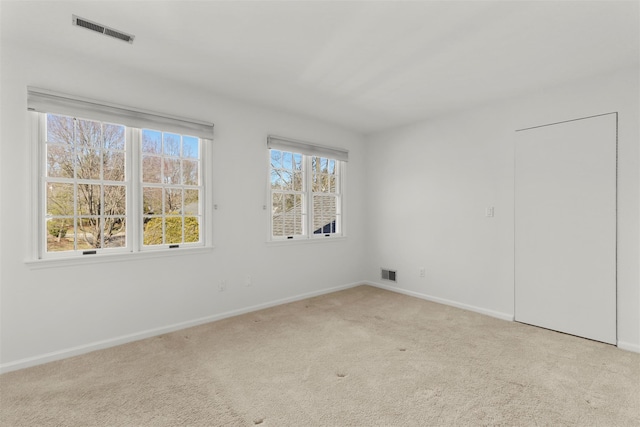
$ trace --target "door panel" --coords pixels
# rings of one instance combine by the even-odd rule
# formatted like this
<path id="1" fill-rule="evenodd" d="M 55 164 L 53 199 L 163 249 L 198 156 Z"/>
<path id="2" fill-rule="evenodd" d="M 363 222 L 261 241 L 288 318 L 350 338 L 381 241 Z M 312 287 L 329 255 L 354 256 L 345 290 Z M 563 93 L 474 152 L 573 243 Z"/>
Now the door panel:
<path id="1" fill-rule="evenodd" d="M 516 133 L 515 165 L 515 320 L 522 322 L 612 344 L 616 343 L 616 140 L 617 117 L 615 113 L 523 130 Z"/>

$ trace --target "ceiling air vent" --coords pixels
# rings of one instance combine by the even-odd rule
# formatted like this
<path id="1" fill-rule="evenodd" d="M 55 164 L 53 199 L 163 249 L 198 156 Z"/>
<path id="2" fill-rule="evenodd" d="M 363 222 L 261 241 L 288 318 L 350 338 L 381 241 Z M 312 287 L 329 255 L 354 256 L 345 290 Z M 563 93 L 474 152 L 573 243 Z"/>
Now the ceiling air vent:
<path id="1" fill-rule="evenodd" d="M 129 34 L 105 26 L 77 16 L 72 14 L 72 24 L 81 27 L 115 38 L 125 41 L 131 44 L 136 36 Z"/>

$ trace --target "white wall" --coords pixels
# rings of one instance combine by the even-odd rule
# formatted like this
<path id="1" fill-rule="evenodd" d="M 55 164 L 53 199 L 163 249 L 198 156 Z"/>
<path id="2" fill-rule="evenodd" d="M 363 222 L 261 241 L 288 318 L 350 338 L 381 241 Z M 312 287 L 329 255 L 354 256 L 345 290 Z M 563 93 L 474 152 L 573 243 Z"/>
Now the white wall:
<path id="1" fill-rule="evenodd" d="M 399 284 L 391 286 L 404 292 L 472 309 L 503 318 L 512 318 L 514 313 L 513 226 L 514 131 L 518 129 L 609 112 L 619 112 L 618 221 L 618 338 L 620 347 L 640 351 L 639 220 L 639 179 L 638 170 L 639 146 L 638 67 L 538 92 L 529 96 L 504 101 L 373 135 L 367 142 L 367 213 L 369 234 L 367 280 L 380 283 L 379 267 L 398 268 Z M 484 217 L 487 206 L 495 206 L 495 218 Z M 419 278 L 419 268 L 425 266 L 426 278 Z"/>
<path id="2" fill-rule="evenodd" d="M 351 284 L 362 279 L 364 232 L 362 223 L 364 183 L 363 136 L 309 119 L 247 105 L 202 92 L 197 88 L 138 74 L 132 69 L 112 69 L 106 64 L 85 64 L 82 58 L 61 56 L 1 40 L 1 184 L 2 204 L 0 278 L 1 328 L 0 369 L 11 370 L 160 332 L 170 328 L 298 296 L 312 294 Z M 26 86 L 34 86 L 165 113 L 215 122 L 213 196 L 219 207 L 213 219 L 215 249 L 211 253 L 62 268 L 32 269 L 25 265 L 29 235 L 30 166 L 26 102 Z M 271 133 L 349 149 L 346 212 L 347 239 L 335 242 L 273 246 L 266 244 L 269 211 L 261 209 L 266 201 L 267 160 L 266 136 Z M 227 292 L 220 293 L 217 287 L 220 279 L 227 279 Z M 253 287 L 244 286 L 247 273 L 253 277 Z"/>
<path id="3" fill-rule="evenodd" d="M 380 266 L 399 269 L 399 284 L 392 288 L 505 318 L 513 317 L 513 142 L 515 129 L 613 111 L 620 112 L 619 147 L 618 338 L 622 347 L 640 351 L 639 230 L 638 139 L 638 68 L 627 70 L 393 130 L 364 138 L 354 133 L 311 120 L 222 98 L 189 86 L 124 69 L 113 69 L 105 64 L 84 64 L 82 58 L 59 56 L 2 39 L 0 69 L 0 195 L 0 370 L 16 369 L 251 308 L 360 282 L 378 283 Z M 213 197 L 219 206 L 213 220 L 216 247 L 212 253 L 75 267 L 34 270 L 25 265 L 29 235 L 30 166 L 26 106 L 26 86 L 35 86 L 132 106 L 215 122 Z M 265 137 L 271 133 L 350 149 L 347 188 L 347 241 L 274 247 L 266 245 L 265 181 L 266 177 Z M 228 290 L 221 294 L 216 288 L 220 279 L 228 280 Z M 495 218 L 484 217 L 486 206 L 495 206 Z M 253 275 L 254 286 L 243 286 L 246 274 Z M 419 267 L 426 267 L 426 278 L 418 277 Z"/>

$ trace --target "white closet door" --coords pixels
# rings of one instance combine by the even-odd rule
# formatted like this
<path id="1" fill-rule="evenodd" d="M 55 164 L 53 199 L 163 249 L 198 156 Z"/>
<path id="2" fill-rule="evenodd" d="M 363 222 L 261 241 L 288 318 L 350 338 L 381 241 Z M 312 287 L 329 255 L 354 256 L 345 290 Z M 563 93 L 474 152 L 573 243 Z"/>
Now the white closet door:
<path id="1" fill-rule="evenodd" d="M 617 113 L 603 115 L 524 130 L 516 132 L 515 161 L 515 320 L 522 322 L 616 345 L 616 174 L 617 152 Z"/>

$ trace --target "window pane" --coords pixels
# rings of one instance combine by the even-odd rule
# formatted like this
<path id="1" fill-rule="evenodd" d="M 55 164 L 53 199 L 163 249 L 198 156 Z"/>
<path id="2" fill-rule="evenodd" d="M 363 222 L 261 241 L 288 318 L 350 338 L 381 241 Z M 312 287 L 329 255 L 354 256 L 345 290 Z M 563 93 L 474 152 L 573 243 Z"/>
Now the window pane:
<path id="1" fill-rule="evenodd" d="M 312 179 L 312 191 L 315 192 L 322 192 L 323 190 L 323 174 L 319 173 L 314 173 Z"/>
<path id="2" fill-rule="evenodd" d="M 144 245 L 159 245 L 163 244 L 163 219 L 160 217 L 145 217 L 143 221 L 143 241 Z"/>
<path id="3" fill-rule="evenodd" d="M 101 185 L 83 184 L 77 184 L 77 207 L 79 215 L 100 215 L 101 193 Z"/>
<path id="4" fill-rule="evenodd" d="M 338 192 L 336 190 L 336 176 L 334 175 L 329 175 L 328 178 L 328 192 L 334 193 Z"/>
<path id="5" fill-rule="evenodd" d="M 70 251 L 74 250 L 74 238 L 73 219 L 69 218 L 61 218 L 56 217 L 48 219 L 46 222 L 47 236 L 47 243 L 46 252 L 55 252 Z"/>
<path id="6" fill-rule="evenodd" d="M 331 174 L 335 174 L 336 170 L 335 168 L 336 164 L 336 161 L 331 159 L 329 161 L 328 168 L 328 172 Z"/>
<path id="7" fill-rule="evenodd" d="M 161 132 L 150 130 L 144 129 L 142 132 L 142 152 L 152 154 L 162 154 L 162 136 Z"/>
<path id="8" fill-rule="evenodd" d="M 76 148 L 76 177 L 79 179 L 86 179 L 97 180 L 101 179 L 101 151 L 92 146 L 81 146 Z"/>
<path id="9" fill-rule="evenodd" d="M 281 193 L 273 193 L 272 196 L 272 212 L 278 214 L 283 212 L 284 210 L 284 205 L 283 203 L 284 199 L 284 195 Z"/>
<path id="10" fill-rule="evenodd" d="M 296 201 L 295 195 L 289 194 L 285 194 L 284 197 L 284 211 L 287 212 L 292 212 L 295 207 L 295 199 Z"/>
<path id="11" fill-rule="evenodd" d="M 282 184 L 279 179 L 280 178 L 279 173 L 279 171 L 275 170 L 271 170 L 271 188 L 274 189 L 282 189 Z"/>
<path id="12" fill-rule="evenodd" d="M 303 179 L 303 173 L 301 172 L 295 172 L 293 176 L 293 182 L 292 189 L 295 191 L 303 191 L 304 186 Z"/>
<path id="13" fill-rule="evenodd" d="M 294 221 L 294 226 L 293 233 L 296 235 L 301 235 L 303 232 L 303 226 L 302 221 L 303 217 L 302 212 L 302 195 L 294 195 L 294 207 L 292 208 Z"/>
<path id="14" fill-rule="evenodd" d="M 321 158 L 320 161 L 321 171 L 324 172 L 328 172 L 328 159 L 324 158 Z"/>
<path id="15" fill-rule="evenodd" d="M 163 161 L 164 166 L 163 171 L 163 182 L 166 184 L 180 184 L 180 160 L 178 159 L 164 158 Z"/>
<path id="16" fill-rule="evenodd" d="M 187 136 L 183 136 L 183 158 L 189 158 L 198 159 L 200 158 L 199 151 L 199 138 Z"/>
<path id="17" fill-rule="evenodd" d="M 104 149 L 117 150 L 125 150 L 125 127 L 121 125 L 111 124 L 104 124 L 103 128 L 104 144 Z"/>
<path id="18" fill-rule="evenodd" d="M 279 181 L 283 190 L 293 190 L 293 177 L 291 172 L 285 171 L 281 170 L 283 171 L 279 171 L 280 178 Z"/>
<path id="19" fill-rule="evenodd" d="M 183 160 L 182 162 L 183 180 L 183 184 L 188 185 L 199 185 L 199 162 L 191 160 Z"/>
<path id="20" fill-rule="evenodd" d="M 183 239 L 182 233 L 183 229 L 183 222 L 182 217 L 167 217 L 165 220 L 165 244 L 171 244 L 182 243 Z"/>
<path id="21" fill-rule="evenodd" d="M 285 169 L 293 169 L 293 166 L 292 153 L 288 152 L 284 152 L 282 156 L 282 167 Z"/>
<path id="22" fill-rule="evenodd" d="M 104 180 L 115 181 L 125 181 L 125 156 L 123 152 L 105 151 L 103 153 L 103 168 Z"/>
<path id="23" fill-rule="evenodd" d="M 143 182 L 154 183 L 161 183 L 161 169 L 162 161 L 161 157 L 153 156 L 143 156 L 142 166 L 143 168 Z"/>
<path id="24" fill-rule="evenodd" d="M 74 127 L 74 120 L 70 117 L 62 116 L 51 114 L 47 114 L 47 142 L 54 143 L 60 143 L 73 144 L 75 128 Z"/>
<path id="25" fill-rule="evenodd" d="M 77 241 L 78 249 L 81 250 L 94 249 L 101 248 L 102 222 L 99 217 L 84 217 L 77 220 Z"/>
<path id="26" fill-rule="evenodd" d="M 302 170 L 302 155 L 297 153 L 293 155 L 294 163 L 294 169 L 297 170 Z"/>
<path id="27" fill-rule="evenodd" d="M 282 216 L 278 215 L 273 217 L 272 227 L 273 227 L 272 231 L 272 235 L 276 237 L 283 237 L 285 236 L 284 231 L 284 220 Z"/>
<path id="28" fill-rule="evenodd" d="M 182 214 L 182 189 L 166 189 L 164 194 L 165 198 L 164 203 L 164 214 L 169 215 L 178 215 Z"/>
<path id="29" fill-rule="evenodd" d="M 102 127 L 100 122 L 85 120 L 76 120 L 77 124 L 76 131 L 76 136 L 75 140 L 77 144 L 95 149 L 100 149 L 102 146 Z"/>
<path id="30" fill-rule="evenodd" d="M 122 216 L 126 214 L 126 187 L 124 186 L 104 185 L 104 199 L 103 214 L 111 216 Z"/>
<path id="31" fill-rule="evenodd" d="M 126 234 L 125 217 L 117 217 L 115 218 L 108 218 L 105 220 L 104 241 L 104 248 L 126 247 Z"/>
<path id="32" fill-rule="evenodd" d="M 280 215 L 282 218 L 282 235 L 287 236 L 300 235 L 302 231 L 302 199 L 300 195 L 284 194 L 283 197 L 283 210 Z"/>
<path id="33" fill-rule="evenodd" d="M 329 195 L 313 195 L 313 227 L 314 233 L 328 233 L 332 232 L 327 230 L 335 229 L 336 213 L 336 205 L 337 197 Z"/>
<path id="34" fill-rule="evenodd" d="M 47 215 L 58 216 L 74 216 L 74 188 L 73 184 L 61 183 L 48 183 L 47 188 L 46 213 Z"/>
<path id="35" fill-rule="evenodd" d="M 199 234 L 199 217 L 195 216 L 185 216 L 184 233 L 184 241 L 187 243 L 194 243 L 200 241 Z"/>
<path id="36" fill-rule="evenodd" d="M 284 236 L 284 195 L 281 193 L 272 193 L 272 232 L 273 236 Z"/>
<path id="37" fill-rule="evenodd" d="M 180 135 L 173 134 L 167 133 L 163 133 L 163 154 L 170 156 L 176 156 L 176 157 L 180 156 Z"/>
<path id="38" fill-rule="evenodd" d="M 73 178 L 74 174 L 74 153 L 73 146 L 69 145 L 55 145 L 47 144 L 47 177 L 60 177 Z"/>
<path id="39" fill-rule="evenodd" d="M 143 213 L 149 215 L 149 214 L 162 215 L 162 208 L 163 204 L 162 199 L 162 188 L 143 187 Z"/>
<path id="40" fill-rule="evenodd" d="M 185 190 L 184 195 L 185 198 L 184 203 L 184 211 L 185 215 L 197 215 L 200 213 L 199 204 L 199 190 Z"/>
<path id="41" fill-rule="evenodd" d="M 274 168 L 281 168 L 282 166 L 282 152 L 278 150 L 272 150 L 274 149 L 270 150 L 270 155 L 271 167 Z"/>
<path id="42" fill-rule="evenodd" d="M 295 221 L 294 215 L 290 213 L 287 213 L 282 217 L 283 221 L 283 226 L 282 230 L 283 236 L 292 236 L 296 233 L 294 233 Z"/>

